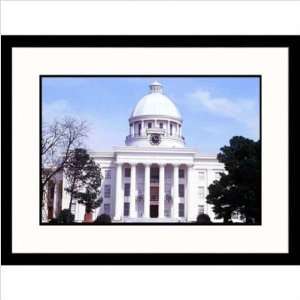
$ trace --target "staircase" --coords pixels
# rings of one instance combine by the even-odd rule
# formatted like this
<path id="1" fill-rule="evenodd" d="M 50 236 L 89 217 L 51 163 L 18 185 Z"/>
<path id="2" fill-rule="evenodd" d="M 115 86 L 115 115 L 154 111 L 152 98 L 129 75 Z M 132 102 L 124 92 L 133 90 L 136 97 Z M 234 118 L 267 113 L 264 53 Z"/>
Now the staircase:
<path id="1" fill-rule="evenodd" d="M 125 218 L 119 223 L 184 223 L 187 221 L 184 219 L 166 218 Z"/>

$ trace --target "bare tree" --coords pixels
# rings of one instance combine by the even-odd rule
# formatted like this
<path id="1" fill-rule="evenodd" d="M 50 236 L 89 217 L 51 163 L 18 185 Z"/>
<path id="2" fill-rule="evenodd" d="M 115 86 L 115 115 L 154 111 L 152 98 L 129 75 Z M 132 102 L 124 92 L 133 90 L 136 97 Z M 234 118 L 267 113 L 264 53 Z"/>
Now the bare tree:
<path id="1" fill-rule="evenodd" d="M 85 121 L 79 121 L 73 118 L 66 118 L 61 121 L 56 120 L 50 125 L 44 123 L 42 127 L 41 147 L 42 169 L 42 187 L 43 191 L 49 180 L 59 172 L 62 171 L 65 165 L 69 159 L 73 150 L 82 146 L 83 141 L 87 136 L 88 130 L 87 125 Z"/>

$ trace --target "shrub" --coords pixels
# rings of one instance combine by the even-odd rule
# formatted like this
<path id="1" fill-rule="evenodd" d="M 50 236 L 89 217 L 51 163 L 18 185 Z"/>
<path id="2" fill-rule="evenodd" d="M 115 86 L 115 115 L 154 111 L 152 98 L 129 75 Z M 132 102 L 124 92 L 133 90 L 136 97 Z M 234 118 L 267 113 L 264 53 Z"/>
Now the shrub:
<path id="1" fill-rule="evenodd" d="M 212 223 L 209 216 L 206 214 L 199 214 L 197 218 L 197 223 L 200 224 L 210 224 Z"/>
<path id="2" fill-rule="evenodd" d="M 102 215 L 98 216 L 94 222 L 94 224 L 107 224 L 111 223 L 111 219 L 110 215 L 104 214 L 100 214 Z"/>
<path id="3" fill-rule="evenodd" d="M 61 211 L 57 219 L 57 224 L 72 224 L 74 221 L 74 216 L 70 211 L 69 209 L 65 209 Z"/>
<path id="4" fill-rule="evenodd" d="M 48 223 L 53 225 L 54 224 L 58 224 L 58 222 L 56 218 L 54 218 L 50 220 L 49 221 Z"/>

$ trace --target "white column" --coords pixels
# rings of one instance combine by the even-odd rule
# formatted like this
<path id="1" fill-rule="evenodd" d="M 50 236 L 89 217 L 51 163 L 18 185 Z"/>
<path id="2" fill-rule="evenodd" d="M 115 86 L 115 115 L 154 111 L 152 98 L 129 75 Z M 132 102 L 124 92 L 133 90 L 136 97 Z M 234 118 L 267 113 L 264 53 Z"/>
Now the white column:
<path id="1" fill-rule="evenodd" d="M 74 221 L 76 222 L 80 222 L 81 220 L 80 219 L 79 208 L 79 204 L 80 203 L 76 202 L 75 211 Z"/>
<path id="2" fill-rule="evenodd" d="M 120 221 L 122 216 L 123 206 L 124 198 L 123 200 L 122 187 L 122 164 L 118 163 L 116 166 L 116 182 L 115 189 L 116 187 L 115 198 L 115 213 L 114 220 L 116 220 Z"/>
<path id="3" fill-rule="evenodd" d="M 164 214 L 165 206 L 164 207 L 165 201 L 165 167 L 162 163 L 159 168 L 159 218 L 164 218 Z"/>
<path id="4" fill-rule="evenodd" d="M 141 135 L 144 136 L 146 135 L 145 128 L 145 122 L 143 121 L 141 121 Z"/>
<path id="5" fill-rule="evenodd" d="M 46 187 L 42 194 L 43 199 L 42 200 L 42 205 L 43 203 L 42 210 L 42 222 L 45 223 L 43 222 L 48 222 L 48 199 L 50 191 L 49 190 L 49 186 L 50 185 L 46 184 Z"/>
<path id="6" fill-rule="evenodd" d="M 130 212 L 129 216 L 132 218 L 135 218 L 136 216 L 136 179 L 136 166 L 135 164 L 131 164 L 131 170 L 130 187 Z"/>
<path id="7" fill-rule="evenodd" d="M 150 216 L 150 166 L 151 165 L 147 164 L 145 166 L 145 170 L 144 187 L 144 218 L 149 218 Z"/>
<path id="8" fill-rule="evenodd" d="M 75 222 L 80 223 L 84 221 L 85 213 L 85 209 L 86 209 L 84 204 L 80 203 L 79 204 L 77 200 L 76 202 L 75 207 L 75 214 L 74 218 Z"/>
<path id="9" fill-rule="evenodd" d="M 170 121 L 167 121 L 166 126 L 166 135 L 169 136 L 170 134 Z"/>
<path id="10" fill-rule="evenodd" d="M 66 192 L 65 188 L 67 188 L 68 184 L 67 179 L 65 175 L 65 172 L 63 172 L 62 190 L 62 211 L 63 209 L 67 209 L 69 208 L 70 200 L 70 193 Z"/>
<path id="11" fill-rule="evenodd" d="M 185 215 L 188 221 L 189 220 L 195 220 L 197 216 L 197 207 L 193 207 L 195 206 L 195 203 L 192 191 L 193 170 L 193 166 L 192 164 L 187 166 L 187 182 L 186 180 L 187 188 L 187 194 L 185 198 Z"/>
<path id="12" fill-rule="evenodd" d="M 58 184 L 59 183 L 55 182 L 54 187 L 54 191 L 53 206 L 53 218 L 57 218 L 57 214 L 58 200 Z"/>
<path id="13" fill-rule="evenodd" d="M 179 207 L 178 209 L 179 203 L 179 191 L 178 193 L 179 185 L 179 181 L 178 177 L 179 167 L 178 165 L 174 165 L 173 170 L 173 202 L 172 217 L 174 218 L 178 218 L 179 214 L 178 213 Z"/>

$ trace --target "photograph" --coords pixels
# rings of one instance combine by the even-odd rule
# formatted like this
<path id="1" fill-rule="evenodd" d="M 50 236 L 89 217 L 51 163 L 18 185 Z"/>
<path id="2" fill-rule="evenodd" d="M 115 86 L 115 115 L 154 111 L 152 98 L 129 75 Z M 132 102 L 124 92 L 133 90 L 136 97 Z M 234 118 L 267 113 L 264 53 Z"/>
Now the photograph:
<path id="1" fill-rule="evenodd" d="M 99 225 L 116 224 L 235 225 L 261 225 L 261 153 L 260 128 L 261 76 L 160 76 L 68 76 L 42 75 L 40 81 L 42 114 L 41 119 L 41 224 L 61 225 L 80 224 Z"/>

